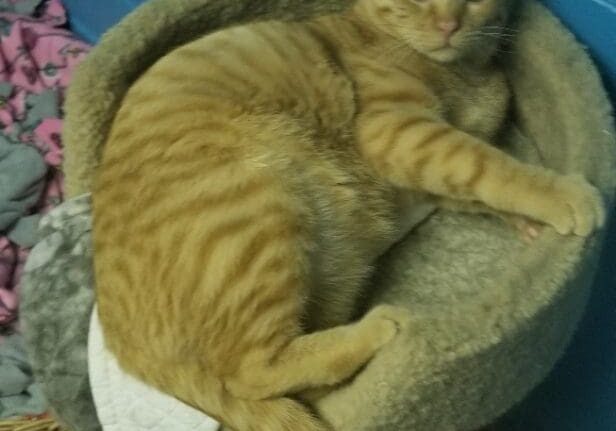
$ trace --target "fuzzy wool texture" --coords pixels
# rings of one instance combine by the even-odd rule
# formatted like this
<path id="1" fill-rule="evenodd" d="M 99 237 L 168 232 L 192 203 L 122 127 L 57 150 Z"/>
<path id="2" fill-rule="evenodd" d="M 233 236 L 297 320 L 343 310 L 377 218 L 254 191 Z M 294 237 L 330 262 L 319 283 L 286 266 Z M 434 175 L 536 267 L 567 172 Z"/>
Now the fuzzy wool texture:
<path id="1" fill-rule="evenodd" d="M 596 265 L 602 234 L 586 239 L 560 236 L 548 228 L 531 247 L 520 242 L 510 228 L 488 217 L 439 212 L 384 257 L 363 307 L 385 302 L 409 308 L 413 321 L 407 330 L 377 356 L 354 380 L 320 401 L 316 410 L 338 430 L 351 431 L 385 430 L 448 431 L 472 430 L 492 421 L 518 401 L 546 376 L 568 343 L 585 306 Z M 521 9 L 520 35 L 507 62 L 508 75 L 515 94 L 515 108 L 505 140 L 522 159 L 537 161 L 564 173 L 580 172 L 603 191 L 612 206 L 616 180 L 615 132 L 609 103 L 596 70 L 583 49 L 546 9 L 534 0 L 527 0 Z M 89 190 L 109 125 L 128 86 L 156 59 L 175 46 L 231 22 L 244 22 L 254 17 L 302 17 L 312 12 L 333 11 L 350 3 L 341 1 L 278 1 L 152 0 L 112 30 L 82 65 L 68 94 L 65 131 L 67 188 L 72 197 Z M 98 425 L 87 383 L 86 346 L 87 323 L 93 299 L 88 281 L 77 291 L 58 276 L 43 283 L 30 279 L 25 286 L 23 317 L 30 330 L 28 341 L 35 369 L 57 414 L 76 431 L 97 429 Z"/>

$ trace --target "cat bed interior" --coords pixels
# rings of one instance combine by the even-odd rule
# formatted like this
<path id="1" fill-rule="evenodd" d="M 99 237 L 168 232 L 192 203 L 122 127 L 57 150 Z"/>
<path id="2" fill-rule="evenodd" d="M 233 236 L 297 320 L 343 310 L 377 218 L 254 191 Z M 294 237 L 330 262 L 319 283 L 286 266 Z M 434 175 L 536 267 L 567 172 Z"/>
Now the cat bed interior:
<path id="1" fill-rule="evenodd" d="M 533 245 L 522 243 L 510 228 L 494 218 L 441 211 L 424 223 L 384 257 L 366 296 L 365 308 L 383 302 L 408 307 L 413 319 L 408 328 L 349 383 L 320 401 L 316 410 L 339 430 L 471 430 L 486 425 L 515 404 L 546 376 L 565 348 L 585 307 L 600 248 L 602 233 L 587 239 L 560 236 L 548 227 Z M 616 151 L 611 109 L 597 73 L 584 50 L 544 7 L 533 0 L 521 1 L 519 36 L 504 60 L 515 96 L 511 120 L 501 142 L 518 157 L 548 166 L 563 173 L 580 172 L 601 189 L 611 204 L 616 184 Z M 72 197 L 88 193 L 109 125 L 128 86 L 155 60 L 173 47 L 219 27 L 232 16 L 236 23 L 259 15 L 292 18 L 335 9 L 345 5 L 344 1 L 259 0 L 151 0 L 109 32 L 79 69 L 67 99 L 65 133 L 66 156 L 65 169 L 68 192 Z M 75 431 L 100 429 L 89 389 L 86 359 L 88 325 L 93 302 L 88 223 L 67 223 L 70 209 L 57 212 L 42 225 L 46 239 L 33 252 L 24 279 L 25 292 L 22 313 L 35 370 L 57 415 Z M 72 213 L 73 219 L 88 215 Z"/>

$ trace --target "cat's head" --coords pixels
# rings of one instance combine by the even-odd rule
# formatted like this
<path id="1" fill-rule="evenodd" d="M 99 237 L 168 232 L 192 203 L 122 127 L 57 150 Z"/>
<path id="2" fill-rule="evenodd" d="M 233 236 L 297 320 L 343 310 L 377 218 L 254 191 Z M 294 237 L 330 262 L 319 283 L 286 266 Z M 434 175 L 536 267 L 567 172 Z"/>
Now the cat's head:
<path id="1" fill-rule="evenodd" d="M 504 39 L 511 37 L 511 29 L 506 26 L 514 0 L 359 0 L 358 2 L 368 14 L 370 21 L 382 30 L 421 53 L 439 62 L 450 62 L 477 54 L 492 54 Z"/>

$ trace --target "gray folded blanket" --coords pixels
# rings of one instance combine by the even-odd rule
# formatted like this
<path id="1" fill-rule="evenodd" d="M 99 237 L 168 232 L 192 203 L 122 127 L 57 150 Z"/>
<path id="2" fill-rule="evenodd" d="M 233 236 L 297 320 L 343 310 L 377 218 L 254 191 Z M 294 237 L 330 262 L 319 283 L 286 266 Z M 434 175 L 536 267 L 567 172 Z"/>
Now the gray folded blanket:
<path id="1" fill-rule="evenodd" d="M 47 408 L 47 403 L 39 385 L 35 382 L 22 339 L 20 335 L 15 334 L 6 338 L 0 346 L 0 419 L 4 419 L 26 415 L 35 415 L 44 413 Z"/>
<path id="2" fill-rule="evenodd" d="M 75 431 L 93 431 L 100 430 L 90 390 L 87 363 L 87 340 L 89 321 L 94 301 L 93 287 L 92 256 L 90 241 L 90 196 L 83 196 L 67 202 L 56 208 L 43 218 L 40 227 L 41 242 L 34 247 L 27 262 L 23 275 L 24 295 L 21 311 L 24 333 L 29 346 L 34 371 L 43 388 L 46 397 L 52 401 L 52 408 L 60 413 L 60 417 Z"/>
<path id="3" fill-rule="evenodd" d="M 46 183 L 43 180 L 48 168 L 38 150 L 33 147 L 22 145 L 17 145 L 9 140 L 4 136 L 0 135 L 0 232 L 6 232 L 31 208 L 36 204 Z"/>

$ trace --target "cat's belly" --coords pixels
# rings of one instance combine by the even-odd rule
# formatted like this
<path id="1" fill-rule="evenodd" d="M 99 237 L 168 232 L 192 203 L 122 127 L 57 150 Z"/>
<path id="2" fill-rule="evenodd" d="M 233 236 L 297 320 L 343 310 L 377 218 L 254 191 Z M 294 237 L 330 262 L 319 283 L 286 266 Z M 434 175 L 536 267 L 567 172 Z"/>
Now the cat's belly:
<path id="1" fill-rule="evenodd" d="M 356 309 L 358 297 L 368 288 L 367 283 L 378 258 L 405 235 L 410 228 L 432 211 L 420 198 L 412 200 L 407 196 L 402 206 L 398 190 L 370 176 L 366 169 L 355 166 L 351 171 L 331 170 L 326 177 L 314 177 L 312 183 L 311 203 L 315 214 L 311 228 L 314 245 L 309 252 L 311 280 L 308 305 L 309 329 L 325 328 L 348 322 Z"/>
<path id="2" fill-rule="evenodd" d="M 368 289 L 378 289 L 378 286 L 369 286 L 369 281 L 379 257 L 396 243 L 404 239 L 411 230 L 435 212 L 437 207 L 429 197 L 420 193 L 398 191 L 391 188 L 373 188 L 364 183 L 362 190 L 344 190 L 347 194 L 352 195 L 358 192 L 369 196 L 368 200 L 353 208 L 346 206 L 347 211 L 338 212 L 335 217 L 322 216 L 315 232 L 316 246 L 310 255 L 312 280 L 309 292 L 308 311 L 308 329 L 312 330 L 330 327 L 346 323 L 354 317 L 358 307 L 358 299 L 366 293 Z"/>

